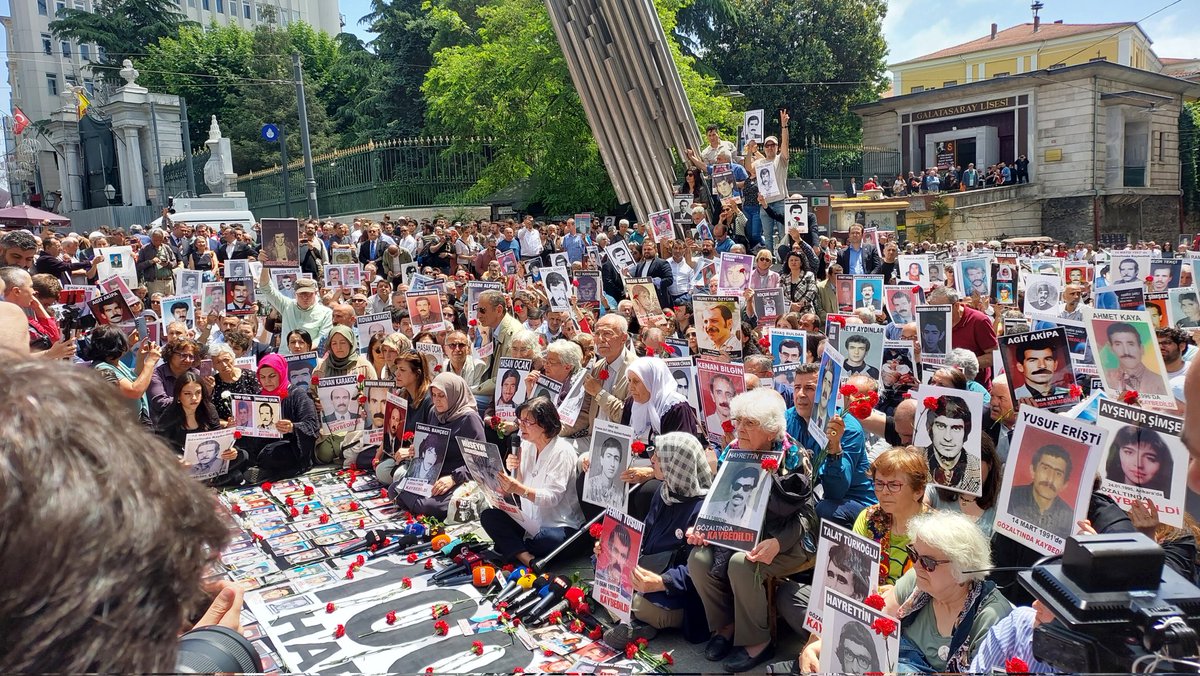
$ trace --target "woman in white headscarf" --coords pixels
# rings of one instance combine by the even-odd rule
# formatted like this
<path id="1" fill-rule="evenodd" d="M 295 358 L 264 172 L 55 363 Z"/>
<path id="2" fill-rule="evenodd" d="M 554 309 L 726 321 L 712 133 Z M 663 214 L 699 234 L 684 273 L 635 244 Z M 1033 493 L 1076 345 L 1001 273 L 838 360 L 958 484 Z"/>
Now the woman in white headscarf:
<path id="1" fill-rule="evenodd" d="M 699 422 L 695 411 L 684 394 L 679 392 L 677 383 L 664 361 L 655 357 L 638 357 L 628 367 L 629 396 L 625 402 L 621 423 L 632 427 L 635 439 L 651 447 L 657 434 L 672 432 L 683 432 L 699 436 Z"/>
<path id="2" fill-rule="evenodd" d="M 658 435 L 676 432 L 694 435 L 704 445 L 696 413 L 683 393 L 678 392 L 677 384 L 665 362 L 657 357 L 638 357 L 627 367 L 628 391 L 620 423 L 632 427 L 635 442 L 642 442 L 648 451 L 654 446 Z M 651 498 L 659 485 L 652 468 L 646 459 L 640 459 L 635 454 L 628 469 L 620 477 L 628 484 L 637 486 L 629 496 L 629 513 L 639 519 L 643 518 L 650 507 Z M 716 458 L 711 454 L 711 467 L 715 468 Z"/>
<path id="3" fill-rule="evenodd" d="M 398 500 L 405 509 L 415 514 L 425 514 L 444 520 L 455 488 L 471 478 L 458 443 L 458 437 L 484 441 L 484 427 L 469 387 L 463 378 L 453 373 L 443 372 L 436 377 L 428 387 L 432 403 L 429 424 L 449 430 L 449 441 L 438 478 L 433 482 L 432 495 L 426 498 L 403 490 L 403 485 L 393 487 L 399 491 Z"/>

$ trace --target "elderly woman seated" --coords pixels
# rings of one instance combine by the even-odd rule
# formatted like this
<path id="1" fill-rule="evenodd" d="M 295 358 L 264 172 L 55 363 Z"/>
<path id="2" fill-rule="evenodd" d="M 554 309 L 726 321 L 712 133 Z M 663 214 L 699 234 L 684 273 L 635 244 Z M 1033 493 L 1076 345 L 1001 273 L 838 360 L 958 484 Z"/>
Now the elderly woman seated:
<path id="1" fill-rule="evenodd" d="M 711 636 L 705 650 L 706 659 L 716 662 L 731 657 L 723 666 L 727 671 L 736 673 L 750 670 L 768 661 L 774 654 L 770 632 L 766 581 L 794 573 L 812 559 L 811 536 L 816 520 L 811 467 L 807 455 L 785 431 L 785 402 L 775 390 L 759 388 L 736 396 L 731 403 L 736 436 L 721 458 L 731 450 L 783 453 L 783 460 L 777 469 L 768 473 L 771 484 L 758 544 L 751 551 L 728 554 L 728 550 L 710 546 L 703 536 L 689 529 L 686 540 L 694 547 L 689 558 L 689 571 L 703 602 Z"/>
<path id="2" fill-rule="evenodd" d="M 886 614 L 900 619 L 900 655 L 896 671 L 902 673 L 964 673 L 992 626 L 1009 614 L 1013 608 L 992 582 L 985 579 L 991 560 L 990 548 L 987 540 L 972 521 L 960 514 L 948 512 L 931 512 L 913 518 L 909 525 L 911 540 L 907 551 L 915 566 L 883 593 Z M 821 642 L 819 638 L 809 644 L 801 654 L 801 671 L 818 671 Z"/>

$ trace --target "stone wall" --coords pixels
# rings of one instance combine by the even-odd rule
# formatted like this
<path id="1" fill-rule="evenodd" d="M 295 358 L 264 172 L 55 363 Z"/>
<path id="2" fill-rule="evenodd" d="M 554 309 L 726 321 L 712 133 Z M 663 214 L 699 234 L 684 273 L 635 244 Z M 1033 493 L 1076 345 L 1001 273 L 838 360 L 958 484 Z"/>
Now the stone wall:
<path id="1" fill-rule="evenodd" d="M 1042 234 L 1064 242 L 1093 242 L 1095 238 L 1093 226 L 1093 198 L 1089 195 L 1068 197 L 1049 198 L 1042 201 Z"/>
<path id="2" fill-rule="evenodd" d="M 1136 200 L 1129 199 L 1125 196 L 1108 196 L 1103 198 L 1100 225 L 1100 233 L 1129 233 L 1132 242 L 1144 241 L 1169 242 L 1173 247 L 1181 231 L 1179 197 L 1168 195 L 1145 195 Z"/>
<path id="3" fill-rule="evenodd" d="M 896 150 L 900 150 L 900 144 L 898 114 L 894 111 L 889 111 L 878 114 L 862 116 L 862 145 L 869 147 L 881 147 Z"/>
<path id="4" fill-rule="evenodd" d="M 1015 199 L 973 207 L 956 208 L 952 213 L 951 238 L 971 241 L 1038 236 L 1042 234 L 1042 213 L 1041 202 L 1035 199 Z"/>

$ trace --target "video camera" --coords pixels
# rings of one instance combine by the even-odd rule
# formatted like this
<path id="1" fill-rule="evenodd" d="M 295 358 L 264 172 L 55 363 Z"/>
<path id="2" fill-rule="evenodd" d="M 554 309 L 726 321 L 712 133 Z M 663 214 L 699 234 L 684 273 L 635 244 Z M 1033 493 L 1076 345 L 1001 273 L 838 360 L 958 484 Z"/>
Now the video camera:
<path id="1" fill-rule="evenodd" d="M 1022 585 L 1054 614 L 1057 621 L 1036 627 L 1033 638 L 1034 657 L 1067 673 L 1148 673 L 1160 671 L 1200 673 L 1200 641 L 1196 635 L 1200 622 L 1200 588 L 1165 564 L 1165 550 L 1140 532 L 1068 538 L 1061 560 L 1040 564 L 1017 575 Z"/>

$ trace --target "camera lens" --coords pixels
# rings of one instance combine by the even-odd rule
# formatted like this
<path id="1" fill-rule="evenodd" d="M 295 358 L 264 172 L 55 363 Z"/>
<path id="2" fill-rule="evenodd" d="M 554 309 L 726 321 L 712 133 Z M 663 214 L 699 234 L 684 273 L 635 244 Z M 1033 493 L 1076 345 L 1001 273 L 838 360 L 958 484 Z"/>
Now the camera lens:
<path id="1" fill-rule="evenodd" d="M 182 635 L 180 639 L 176 670 L 177 673 L 261 673 L 263 669 L 260 656 L 250 641 L 227 627 L 213 625 L 195 629 Z"/>

